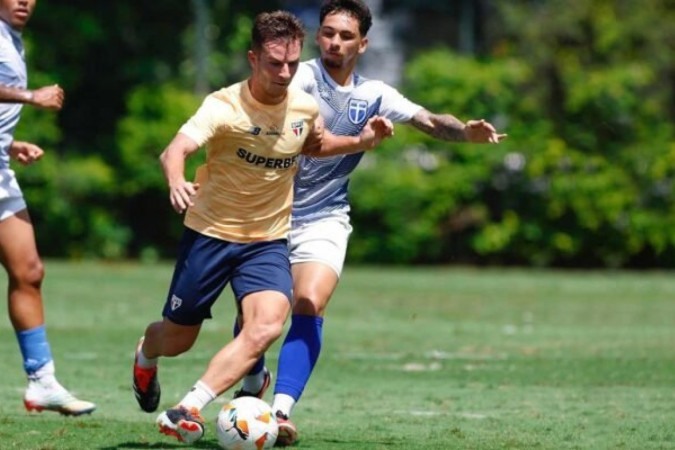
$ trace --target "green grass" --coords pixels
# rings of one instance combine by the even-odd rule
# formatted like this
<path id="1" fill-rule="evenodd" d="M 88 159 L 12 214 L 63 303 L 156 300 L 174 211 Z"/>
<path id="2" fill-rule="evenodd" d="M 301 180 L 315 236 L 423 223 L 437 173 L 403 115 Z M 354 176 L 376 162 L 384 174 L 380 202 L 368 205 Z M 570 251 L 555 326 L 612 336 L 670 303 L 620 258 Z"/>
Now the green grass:
<path id="1" fill-rule="evenodd" d="M 325 327 L 325 350 L 309 386 L 293 416 L 301 434 L 298 449 L 658 449 L 675 448 L 675 279 L 670 273 L 582 272 L 416 268 L 351 268 L 347 270 L 330 307 Z M 140 412 L 130 390 L 131 360 L 135 343 L 148 321 L 158 319 L 172 269 L 171 265 L 142 266 L 138 265 L 70 264 L 48 260 L 45 287 L 49 331 L 60 381 L 79 395 L 97 402 L 100 408 L 89 418 L 65 418 L 49 413 L 27 415 L 21 403 L 24 380 L 18 349 L 7 319 L 0 328 L 4 338 L 0 350 L 0 449 L 130 449 L 217 448 L 213 425 L 198 446 L 182 446 L 155 432 L 154 416 Z M 161 361 L 162 407 L 176 403 L 200 375 L 212 352 L 230 339 L 233 307 L 229 291 L 218 303 L 195 348 L 186 355 Z M 221 402 L 209 406 L 204 413 L 212 425 Z M 273 368 L 278 354 L 278 343 L 267 354 Z"/>

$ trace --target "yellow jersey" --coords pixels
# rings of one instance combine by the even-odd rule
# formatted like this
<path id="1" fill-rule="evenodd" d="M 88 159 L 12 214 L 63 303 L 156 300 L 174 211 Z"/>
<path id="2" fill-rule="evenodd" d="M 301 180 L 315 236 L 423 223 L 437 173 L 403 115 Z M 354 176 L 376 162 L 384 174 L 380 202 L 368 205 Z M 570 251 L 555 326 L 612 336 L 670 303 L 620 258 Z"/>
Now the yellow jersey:
<path id="1" fill-rule="evenodd" d="M 308 94 L 293 88 L 289 89 L 286 100 L 278 105 L 260 104 L 251 94 L 246 80 L 207 95 L 198 111 L 178 130 L 201 146 L 206 144 L 206 162 L 197 169 L 195 180 L 200 186 L 185 219 L 185 226 L 205 235 L 232 242 L 244 243 L 285 238 L 289 232 L 293 195 L 293 180 L 298 164 L 298 156 L 319 115 L 317 102 Z"/>

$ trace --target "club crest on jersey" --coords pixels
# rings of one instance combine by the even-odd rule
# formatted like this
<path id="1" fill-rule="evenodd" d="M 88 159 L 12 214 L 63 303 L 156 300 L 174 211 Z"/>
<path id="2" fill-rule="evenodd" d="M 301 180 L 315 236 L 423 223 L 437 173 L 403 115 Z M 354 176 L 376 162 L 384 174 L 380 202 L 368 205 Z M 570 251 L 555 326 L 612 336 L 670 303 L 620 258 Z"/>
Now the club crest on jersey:
<path id="1" fill-rule="evenodd" d="M 177 295 L 172 295 L 171 302 L 171 307 L 172 311 L 174 311 L 182 305 L 182 299 L 176 296 Z"/>
<path id="2" fill-rule="evenodd" d="M 295 136 L 298 137 L 302 135 L 304 126 L 304 122 L 302 121 L 291 122 L 291 128 Z"/>
<path id="3" fill-rule="evenodd" d="M 368 105 L 367 101 L 363 100 L 354 99 L 350 99 L 348 106 L 348 117 L 350 121 L 354 124 L 359 124 L 363 122 L 366 118 L 367 111 Z"/>

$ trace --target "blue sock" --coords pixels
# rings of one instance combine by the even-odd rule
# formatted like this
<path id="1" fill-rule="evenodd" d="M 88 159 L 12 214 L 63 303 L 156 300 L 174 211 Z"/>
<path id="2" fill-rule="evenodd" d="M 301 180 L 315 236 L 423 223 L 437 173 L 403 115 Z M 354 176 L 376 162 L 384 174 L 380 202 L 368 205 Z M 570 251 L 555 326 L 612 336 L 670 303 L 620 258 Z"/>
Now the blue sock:
<path id="1" fill-rule="evenodd" d="M 257 374 L 262 371 L 265 365 L 265 358 L 264 353 L 256 362 L 247 375 L 253 375 Z M 238 320 L 235 317 L 235 321 L 233 329 L 233 336 L 236 337 L 241 331 Z"/>
<path id="2" fill-rule="evenodd" d="M 29 376 L 34 374 L 39 369 L 52 360 L 52 356 L 49 343 L 47 339 L 45 326 L 42 325 L 33 329 L 16 332 L 16 334 L 23 359 L 24 370 Z"/>
<path id="3" fill-rule="evenodd" d="M 323 318 L 318 316 L 293 315 L 290 328 L 280 351 L 277 380 L 275 386 L 275 394 L 285 394 L 291 396 L 297 401 L 301 396 L 319 357 L 322 344 L 322 334 Z"/>

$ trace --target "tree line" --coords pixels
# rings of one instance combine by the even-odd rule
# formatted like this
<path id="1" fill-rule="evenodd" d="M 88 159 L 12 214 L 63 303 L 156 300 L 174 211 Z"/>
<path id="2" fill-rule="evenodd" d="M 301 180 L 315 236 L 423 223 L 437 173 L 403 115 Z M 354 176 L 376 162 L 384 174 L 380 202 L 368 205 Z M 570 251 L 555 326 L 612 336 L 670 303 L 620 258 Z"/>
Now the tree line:
<path id="1" fill-rule="evenodd" d="M 473 55 L 463 54 L 449 44 L 409 49 L 400 91 L 434 112 L 449 112 L 463 119 L 485 117 L 510 135 L 499 147 L 438 142 L 405 126 L 398 126 L 395 138 L 368 155 L 351 183 L 354 231 L 349 258 L 351 262 L 422 264 L 462 263 L 584 267 L 672 267 L 675 263 L 675 205 L 672 199 L 675 170 L 675 28 L 673 0 L 538 0 L 515 0 L 511 2 L 482 1 L 480 46 Z M 170 208 L 157 156 L 202 99 L 198 79 L 214 90 L 247 75 L 245 54 L 252 17 L 260 10 L 284 6 L 267 2 L 206 1 L 209 26 L 195 26 L 195 2 L 89 2 L 78 0 L 64 4 L 40 3 L 26 32 L 30 87 L 57 81 L 67 91 L 66 106 L 59 116 L 25 108 L 16 136 L 40 143 L 49 152 L 41 163 L 18 171 L 36 225 L 41 252 L 50 257 L 155 258 L 173 255 L 182 221 Z M 311 55 L 313 44 L 310 35 L 305 49 Z M 207 64 L 195 57 L 206 50 Z"/>

